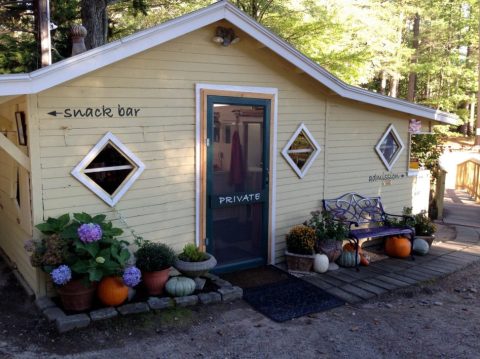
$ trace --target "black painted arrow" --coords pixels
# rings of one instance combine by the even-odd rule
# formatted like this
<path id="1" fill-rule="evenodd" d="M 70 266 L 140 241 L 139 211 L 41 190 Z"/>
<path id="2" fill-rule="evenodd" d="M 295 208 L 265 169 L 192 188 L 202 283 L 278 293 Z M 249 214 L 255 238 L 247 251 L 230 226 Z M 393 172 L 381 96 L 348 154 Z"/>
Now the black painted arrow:
<path id="1" fill-rule="evenodd" d="M 56 117 L 58 113 L 59 114 L 63 114 L 63 112 L 52 111 L 48 113 L 48 114 Z"/>

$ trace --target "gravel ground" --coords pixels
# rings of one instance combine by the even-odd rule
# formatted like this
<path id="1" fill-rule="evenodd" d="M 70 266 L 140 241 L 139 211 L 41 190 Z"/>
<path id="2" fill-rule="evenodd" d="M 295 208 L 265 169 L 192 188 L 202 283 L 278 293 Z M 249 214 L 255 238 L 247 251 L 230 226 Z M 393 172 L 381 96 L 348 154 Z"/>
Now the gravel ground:
<path id="1" fill-rule="evenodd" d="M 282 323 L 274 323 L 253 310 L 244 301 L 189 309 L 177 309 L 165 312 L 109 320 L 85 329 L 60 335 L 56 333 L 54 326 L 45 320 L 26 297 L 8 269 L 3 267 L 0 279 L 1 296 L 0 317 L 0 358 L 171 358 L 387 358 L 479 358 L 480 344 L 477 337 L 480 329 L 480 265 L 479 261 L 466 269 L 439 280 L 396 291 L 354 306 L 346 306 Z"/>

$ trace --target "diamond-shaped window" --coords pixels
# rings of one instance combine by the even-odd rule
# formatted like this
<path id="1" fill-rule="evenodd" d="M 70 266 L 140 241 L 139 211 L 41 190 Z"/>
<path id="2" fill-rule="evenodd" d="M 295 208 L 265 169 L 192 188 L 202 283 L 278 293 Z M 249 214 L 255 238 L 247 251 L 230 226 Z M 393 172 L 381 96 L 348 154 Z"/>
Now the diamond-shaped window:
<path id="1" fill-rule="evenodd" d="M 71 174 L 109 205 L 114 206 L 131 186 L 144 170 L 145 166 L 116 136 L 109 132 L 98 142 L 81 162 L 72 170 Z"/>
<path id="2" fill-rule="evenodd" d="M 376 151 L 387 169 L 390 170 L 398 159 L 400 154 L 404 149 L 404 145 L 398 133 L 392 124 L 391 124 L 378 143 L 375 148 Z"/>
<path id="3" fill-rule="evenodd" d="M 296 131 L 282 151 L 282 154 L 292 168 L 300 178 L 304 177 L 315 159 L 318 155 L 320 151 L 320 147 L 304 124 L 302 123 Z"/>

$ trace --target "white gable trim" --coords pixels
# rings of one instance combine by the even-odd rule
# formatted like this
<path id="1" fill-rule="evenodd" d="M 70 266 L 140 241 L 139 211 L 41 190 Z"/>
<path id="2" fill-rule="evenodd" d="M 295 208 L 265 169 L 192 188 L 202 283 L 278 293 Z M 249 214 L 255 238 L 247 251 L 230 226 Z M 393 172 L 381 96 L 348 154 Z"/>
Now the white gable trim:
<path id="1" fill-rule="evenodd" d="M 449 124 L 455 124 L 458 116 L 401 100 L 393 98 L 349 85 L 334 76 L 245 14 L 227 1 L 223 0 L 210 6 L 124 38 L 28 74 L 8 75 L 0 75 L 0 96 L 6 96 L 36 93 L 86 74 L 176 38 L 223 19 L 227 20 L 280 56 L 342 97 L 353 100 Z"/>

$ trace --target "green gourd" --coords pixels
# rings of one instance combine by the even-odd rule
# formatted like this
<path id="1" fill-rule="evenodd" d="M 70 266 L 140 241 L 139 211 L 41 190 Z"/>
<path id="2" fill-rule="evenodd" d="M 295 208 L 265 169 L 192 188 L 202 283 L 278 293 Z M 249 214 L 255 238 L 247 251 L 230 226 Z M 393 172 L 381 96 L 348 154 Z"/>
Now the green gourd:
<path id="1" fill-rule="evenodd" d="M 169 279 L 165 286 L 166 292 L 173 296 L 178 297 L 187 296 L 191 294 L 195 291 L 196 287 L 196 283 L 193 279 L 182 276 L 173 277 Z"/>
<path id="2" fill-rule="evenodd" d="M 416 253 L 420 255 L 424 255 L 428 254 L 429 250 L 429 247 L 428 242 L 420 238 L 415 238 L 413 244 L 413 251 Z"/>
<path id="3" fill-rule="evenodd" d="M 355 252 L 344 251 L 341 255 L 337 261 L 338 264 L 343 267 L 353 267 L 356 265 L 355 258 Z M 361 263 L 360 262 L 361 259 L 359 253 L 357 256 L 357 263 Z"/>

